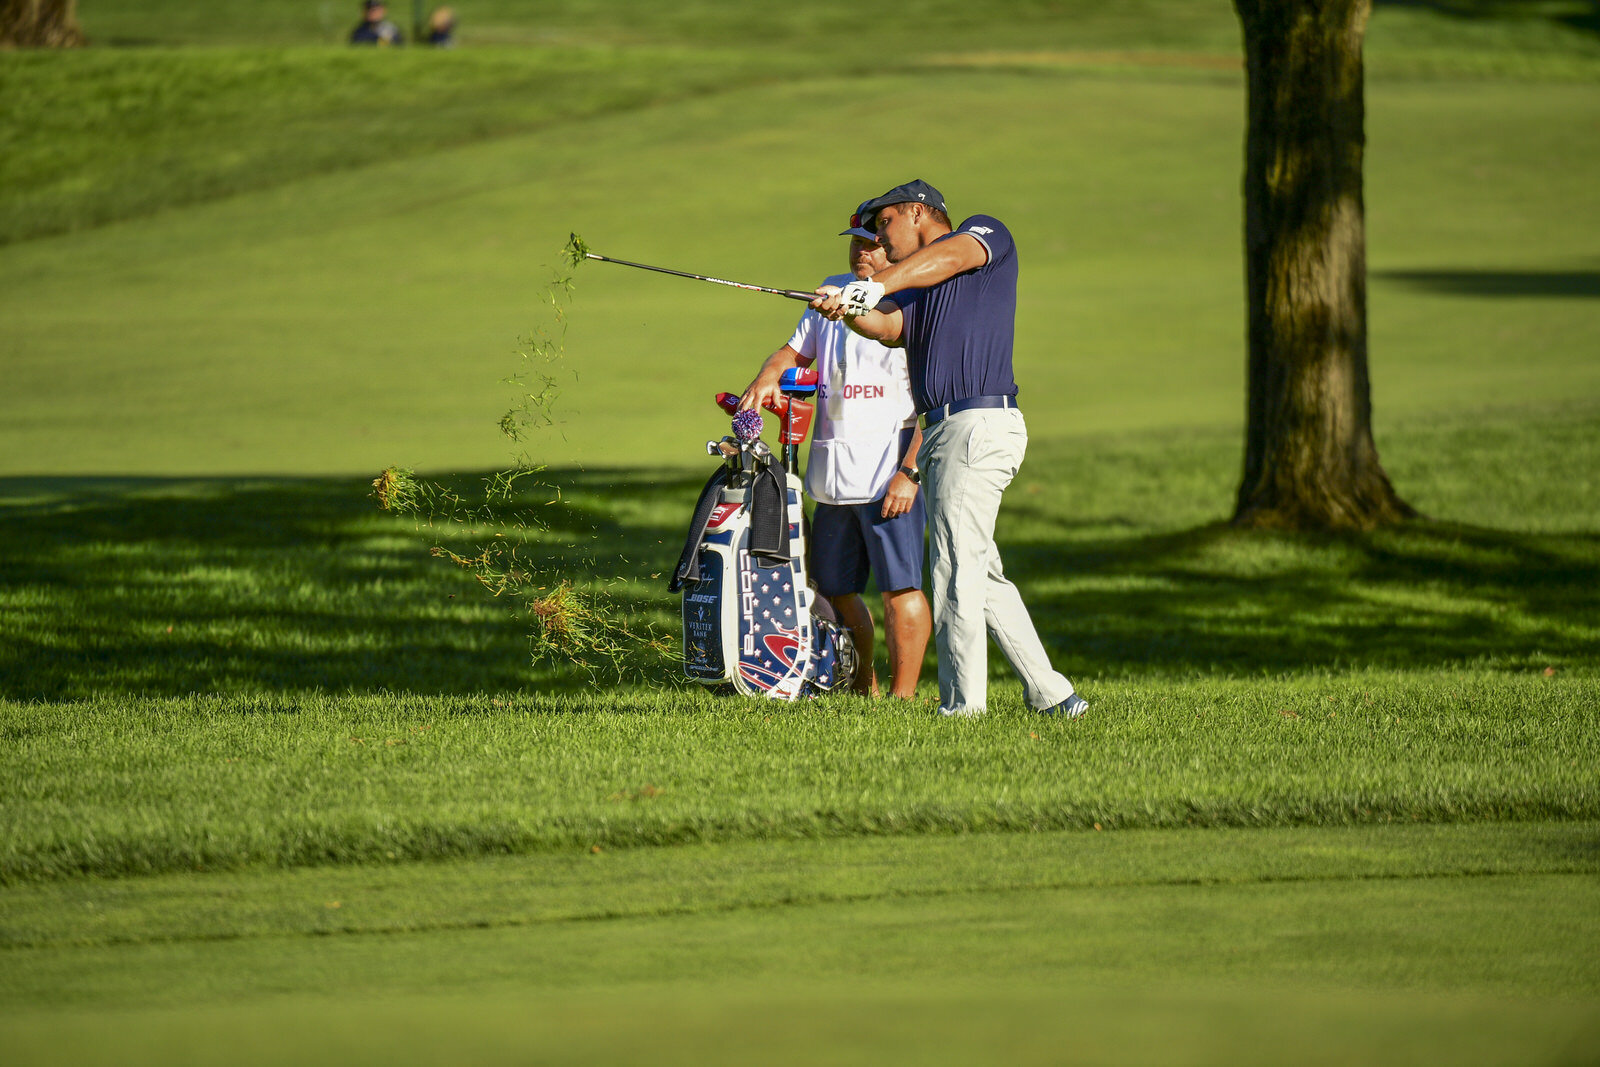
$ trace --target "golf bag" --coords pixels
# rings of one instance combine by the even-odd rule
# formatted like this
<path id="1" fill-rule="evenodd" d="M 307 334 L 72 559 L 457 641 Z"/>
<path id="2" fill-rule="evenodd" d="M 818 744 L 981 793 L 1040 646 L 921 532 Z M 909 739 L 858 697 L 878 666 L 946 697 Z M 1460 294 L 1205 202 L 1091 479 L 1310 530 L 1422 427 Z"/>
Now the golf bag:
<path id="1" fill-rule="evenodd" d="M 734 425 L 740 436 L 707 443 L 708 451 L 724 458 L 699 495 L 679 562 L 668 589 L 682 594 L 684 674 L 709 688 L 790 701 L 804 696 L 848 688 L 856 671 L 856 654 L 850 635 L 807 579 L 807 533 L 797 455 L 815 410 L 787 388 L 785 405 L 771 408 L 783 417 L 784 458 L 780 461 L 758 437 L 760 417 Z M 736 407 L 737 397 L 722 393 L 717 400 L 725 408 Z M 786 387 L 798 385 L 786 376 Z"/>

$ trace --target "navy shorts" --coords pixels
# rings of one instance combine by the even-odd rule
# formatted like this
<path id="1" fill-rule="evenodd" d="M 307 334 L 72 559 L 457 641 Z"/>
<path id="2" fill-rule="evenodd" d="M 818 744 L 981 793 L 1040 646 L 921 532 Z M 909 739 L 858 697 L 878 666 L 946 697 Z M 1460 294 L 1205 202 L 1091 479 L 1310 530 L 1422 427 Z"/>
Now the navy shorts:
<path id="1" fill-rule="evenodd" d="M 922 588 L 926 512 L 922 492 L 918 493 L 909 512 L 887 520 L 881 517 L 882 501 L 852 505 L 817 504 L 812 518 L 811 553 L 811 576 L 822 595 L 832 597 L 864 592 L 870 572 L 880 592 Z"/>

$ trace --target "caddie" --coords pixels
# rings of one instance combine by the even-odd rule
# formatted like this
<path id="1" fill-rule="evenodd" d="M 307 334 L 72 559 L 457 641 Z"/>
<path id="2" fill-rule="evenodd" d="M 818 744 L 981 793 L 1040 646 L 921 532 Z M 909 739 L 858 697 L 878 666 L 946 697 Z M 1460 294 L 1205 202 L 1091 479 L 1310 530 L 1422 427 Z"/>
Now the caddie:
<path id="1" fill-rule="evenodd" d="M 912 391 L 924 427 L 919 458 L 929 517 L 929 544 L 941 715 L 968 717 L 984 714 L 987 704 L 987 637 L 991 635 L 1023 681 L 1025 701 L 1037 711 L 1077 718 L 1089 707 L 1067 678 L 1053 668 L 1018 590 L 1004 575 L 993 533 L 1003 493 L 1018 471 L 1027 447 L 1026 423 L 1018 404 L 1013 362 L 1018 256 L 1010 231 L 995 217 L 975 214 L 953 228 L 940 191 L 918 179 L 861 204 L 860 224 L 877 234 L 889 264 L 870 278 L 820 287 L 812 307 L 866 338 L 906 350 Z"/>
<path id="2" fill-rule="evenodd" d="M 882 594 L 892 696 L 909 699 L 914 695 L 932 626 L 928 602 L 922 590 L 926 510 L 917 482 L 918 430 L 904 350 L 881 345 L 807 309 L 788 342 L 768 357 L 740 400 L 741 409 L 758 409 L 769 400 L 781 402 L 780 377 L 788 367 L 816 366 L 820 392 L 805 478 L 806 492 L 816 503 L 812 519 L 810 572 L 818 588 L 850 631 L 858 653 L 856 692 L 878 694 L 873 658 L 874 622 L 862 596 L 870 574 Z M 837 288 L 888 266 L 874 232 L 860 227 L 854 215 L 848 230 L 850 273 L 830 276 L 823 284 Z"/>

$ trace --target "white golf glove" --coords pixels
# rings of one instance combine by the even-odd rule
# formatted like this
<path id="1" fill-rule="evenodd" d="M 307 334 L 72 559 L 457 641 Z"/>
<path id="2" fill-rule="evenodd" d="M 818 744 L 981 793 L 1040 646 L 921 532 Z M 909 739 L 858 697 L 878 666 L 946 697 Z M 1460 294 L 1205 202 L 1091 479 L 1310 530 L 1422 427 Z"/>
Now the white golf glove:
<path id="1" fill-rule="evenodd" d="M 885 286 L 872 280 L 855 280 L 846 285 L 839 293 L 841 311 L 849 316 L 859 316 L 874 310 L 885 295 Z"/>

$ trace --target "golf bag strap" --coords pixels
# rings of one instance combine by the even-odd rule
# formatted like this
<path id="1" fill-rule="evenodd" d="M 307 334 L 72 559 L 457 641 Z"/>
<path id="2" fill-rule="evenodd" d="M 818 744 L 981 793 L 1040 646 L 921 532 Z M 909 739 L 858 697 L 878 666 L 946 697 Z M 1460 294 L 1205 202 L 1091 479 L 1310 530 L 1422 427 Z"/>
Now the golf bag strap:
<path id="1" fill-rule="evenodd" d="M 687 581 L 698 581 L 700 572 L 699 551 L 705 529 L 727 478 L 726 467 L 719 467 L 713 473 L 701 491 L 694 510 L 685 544 L 676 568 L 668 584 L 668 592 L 678 592 Z"/>
<path id="2" fill-rule="evenodd" d="M 792 560 L 788 519 L 787 482 L 784 472 L 775 464 L 769 462 L 759 466 L 749 490 L 748 505 L 750 510 L 749 549 L 751 556 L 765 565 L 789 564 Z"/>

